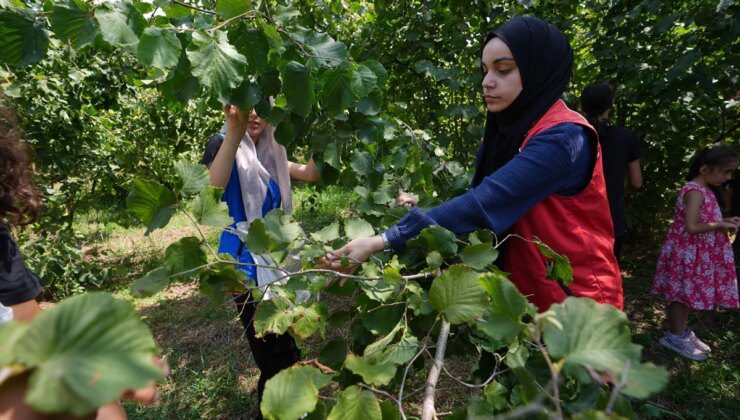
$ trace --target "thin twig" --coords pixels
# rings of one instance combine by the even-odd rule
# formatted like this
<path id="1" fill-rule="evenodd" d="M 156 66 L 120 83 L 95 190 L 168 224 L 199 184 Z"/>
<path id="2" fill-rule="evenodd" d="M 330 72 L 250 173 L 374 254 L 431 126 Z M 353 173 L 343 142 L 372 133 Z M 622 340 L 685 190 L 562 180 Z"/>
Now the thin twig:
<path id="1" fill-rule="evenodd" d="M 212 15 L 218 14 L 214 11 L 202 8 L 188 4 L 178 0 L 170 0 L 170 3 L 176 4 L 184 7 L 204 13 Z"/>
<path id="2" fill-rule="evenodd" d="M 409 370 L 415 361 L 420 355 L 424 353 L 426 346 L 426 342 L 422 341 L 421 348 L 407 364 L 405 368 L 404 374 L 401 381 L 398 400 L 397 404 L 401 415 L 403 420 L 406 420 L 406 416 L 402 405 L 404 396 L 404 387 L 407 377 Z"/>
<path id="3" fill-rule="evenodd" d="M 211 31 L 215 31 L 221 29 L 221 28 L 226 26 L 233 21 L 249 16 L 252 18 L 254 18 L 261 15 L 259 12 L 252 10 L 246 12 L 228 19 L 216 26 L 209 29 Z"/>
<path id="4" fill-rule="evenodd" d="M 612 411 L 615 404 L 620 391 L 626 386 L 630 371 L 631 365 L 631 360 L 627 359 L 625 363 L 625 367 L 622 374 L 622 378 L 619 383 L 614 386 L 611 393 L 610 398 L 606 407 L 605 412 L 607 414 L 611 414 Z"/>

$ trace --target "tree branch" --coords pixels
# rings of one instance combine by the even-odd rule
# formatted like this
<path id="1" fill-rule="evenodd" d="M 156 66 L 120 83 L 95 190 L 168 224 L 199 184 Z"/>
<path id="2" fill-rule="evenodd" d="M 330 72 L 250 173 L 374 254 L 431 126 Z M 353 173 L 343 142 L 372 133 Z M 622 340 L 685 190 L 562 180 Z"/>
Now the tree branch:
<path id="1" fill-rule="evenodd" d="M 425 387 L 425 394 L 422 406 L 422 420 L 433 420 L 435 417 L 435 412 L 434 401 L 436 385 L 443 365 L 446 346 L 449 335 L 450 325 L 449 321 L 443 319 L 438 339 L 433 364 L 430 370 Z"/>

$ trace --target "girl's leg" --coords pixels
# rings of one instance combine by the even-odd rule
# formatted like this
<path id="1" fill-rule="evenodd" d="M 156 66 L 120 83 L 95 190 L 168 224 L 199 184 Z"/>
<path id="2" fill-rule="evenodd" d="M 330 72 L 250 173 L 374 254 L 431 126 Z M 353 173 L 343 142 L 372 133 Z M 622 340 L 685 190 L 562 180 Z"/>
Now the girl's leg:
<path id="1" fill-rule="evenodd" d="M 686 305 L 678 302 L 670 302 L 668 309 L 669 330 L 672 334 L 678 336 L 682 336 L 686 330 L 688 318 L 690 310 Z"/>

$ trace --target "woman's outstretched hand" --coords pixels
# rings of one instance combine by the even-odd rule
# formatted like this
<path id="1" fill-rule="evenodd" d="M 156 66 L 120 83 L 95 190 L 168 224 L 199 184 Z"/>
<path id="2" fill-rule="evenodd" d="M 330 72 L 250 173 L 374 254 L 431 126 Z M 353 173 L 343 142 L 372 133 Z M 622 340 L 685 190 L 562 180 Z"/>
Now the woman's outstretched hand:
<path id="1" fill-rule="evenodd" d="M 227 104 L 223 106 L 224 115 L 226 122 L 226 134 L 227 138 L 234 138 L 231 140 L 236 140 L 236 144 L 238 144 L 244 136 L 246 132 L 248 124 L 248 115 L 246 114 L 236 105 Z"/>
<path id="2" fill-rule="evenodd" d="M 363 237 L 354 239 L 341 248 L 328 253 L 316 266 L 318 268 L 328 269 L 348 274 L 354 272 L 358 266 L 368 260 L 371 255 L 383 251 L 384 247 L 383 241 L 380 235 L 369 237 Z M 342 262 L 343 257 L 347 258 L 349 264 L 342 266 Z"/>

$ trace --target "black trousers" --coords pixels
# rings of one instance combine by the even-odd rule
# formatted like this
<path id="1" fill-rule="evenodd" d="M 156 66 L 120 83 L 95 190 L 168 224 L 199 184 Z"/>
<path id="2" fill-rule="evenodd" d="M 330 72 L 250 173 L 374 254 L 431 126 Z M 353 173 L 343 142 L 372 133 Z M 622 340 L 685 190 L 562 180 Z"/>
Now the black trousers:
<path id="1" fill-rule="evenodd" d="M 260 376 L 258 382 L 258 404 L 261 404 L 263 394 L 266 381 L 282 370 L 291 366 L 300 360 L 300 352 L 292 336 L 288 333 L 280 335 L 276 334 L 267 334 L 260 338 L 256 337 L 253 321 L 257 304 L 249 292 L 235 298 L 236 307 L 252 352 L 253 356 L 260 371 Z"/>

